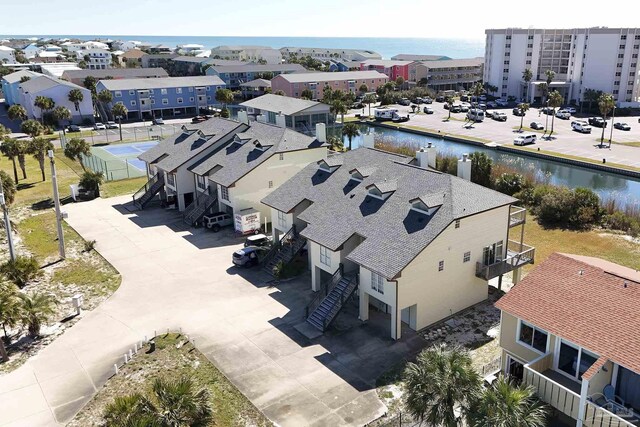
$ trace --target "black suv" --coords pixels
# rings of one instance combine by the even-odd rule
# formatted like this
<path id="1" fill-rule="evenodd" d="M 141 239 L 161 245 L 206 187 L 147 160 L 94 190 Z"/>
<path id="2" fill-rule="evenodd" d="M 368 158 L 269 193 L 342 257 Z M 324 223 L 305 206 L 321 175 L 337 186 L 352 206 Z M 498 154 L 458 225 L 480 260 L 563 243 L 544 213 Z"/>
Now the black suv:
<path id="1" fill-rule="evenodd" d="M 602 128 L 606 128 L 607 126 L 607 122 L 606 122 L 600 117 L 591 117 L 588 119 L 588 123 L 593 126 Z"/>

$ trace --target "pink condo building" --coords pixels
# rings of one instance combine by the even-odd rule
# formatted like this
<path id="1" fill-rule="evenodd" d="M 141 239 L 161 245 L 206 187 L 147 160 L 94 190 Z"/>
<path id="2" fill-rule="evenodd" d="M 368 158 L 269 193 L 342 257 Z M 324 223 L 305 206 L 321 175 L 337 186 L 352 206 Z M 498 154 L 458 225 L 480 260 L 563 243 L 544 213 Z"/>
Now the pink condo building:
<path id="1" fill-rule="evenodd" d="M 365 84 L 369 91 L 374 91 L 380 86 L 388 82 L 388 76 L 377 71 L 349 71 L 345 72 L 318 72 L 285 74 L 276 76 L 271 80 L 272 90 L 274 94 L 281 89 L 287 96 L 294 97 L 300 97 L 304 90 L 309 89 L 313 94 L 312 99 L 322 99 L 325 86 L 329 86 L 333 90 L 341 90 L 347 92 L 358 92 L 360 87 Z"/>

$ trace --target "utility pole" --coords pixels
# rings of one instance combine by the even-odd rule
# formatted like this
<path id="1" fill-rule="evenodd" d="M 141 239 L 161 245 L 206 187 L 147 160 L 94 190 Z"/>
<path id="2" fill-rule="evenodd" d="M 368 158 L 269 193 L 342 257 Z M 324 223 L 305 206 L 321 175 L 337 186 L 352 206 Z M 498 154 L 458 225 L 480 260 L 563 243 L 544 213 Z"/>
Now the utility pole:
<path id="1" fill-rule="evenodd" d="M 54 151 L 49 149 L 48 154 L 49 159 L 50 157 L 51 167 L 51 173 L 53 189 L 57 227 L 59 253 L 62 260 L 66 258 L 65 252 L 65 248 L 62 224 L 62 214 L 60 208 L 59 194 L 58 192 L 57 179 L 54 156 Z"/>
<path id="2" fill-rule="evenodd" d="M 614 104 L 612 112 L 611 125 L 609 143 L 609 147 L 607 148 L 611 148 L 614 125 L 615 115 L 615 110 L 616 108 Z"/>
<path id="3" fill-rule="evenodd" d="M 4 194 L 4 190 L 2 186 L 2 182 L 0 177 L 0 205 L 2 208 L 4 216 L 5 228 L 7 235 L 7 239 L 9 248 L 9 252 L 11 260 L 15 261 L 16 257 L 15 252 L 13 241 L 11 225 L 8 212 L 8 206 L 7 206 Z"/>

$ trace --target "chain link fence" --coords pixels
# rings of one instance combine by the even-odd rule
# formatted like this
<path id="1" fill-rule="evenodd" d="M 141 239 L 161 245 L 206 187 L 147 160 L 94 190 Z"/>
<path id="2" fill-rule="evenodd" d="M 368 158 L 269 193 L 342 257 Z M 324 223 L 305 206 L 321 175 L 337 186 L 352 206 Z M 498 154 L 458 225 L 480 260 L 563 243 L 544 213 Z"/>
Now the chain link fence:
<path id="1" fill-rule="evenodd" d="M 146 125 L 127 127 L 122 127 L 122 139 L 120 139 L 120 129 L 84 130 L 80 132 L 74 133 L 59 134 L 63 149 L 67 141 L 73 138 L 80 138 L 86 140 L 90 145 L 111 144 L 118 144 L 140 142 L 154 140 L 159 140 L 176 134 L 182 132 L 182 127 L 185 123 L 178 124 Z"/>

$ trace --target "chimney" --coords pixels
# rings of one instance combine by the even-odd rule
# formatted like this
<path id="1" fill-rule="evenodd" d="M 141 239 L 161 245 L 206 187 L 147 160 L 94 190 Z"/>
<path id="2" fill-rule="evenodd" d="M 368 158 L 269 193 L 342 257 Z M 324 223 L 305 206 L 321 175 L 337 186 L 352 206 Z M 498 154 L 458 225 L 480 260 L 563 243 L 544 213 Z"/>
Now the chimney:
<path id="1" fill-rule="evenodd" d="M 428 143 L 427 147 L 421 147 L 420 150 L 416 152 L 416 158 L 418 161 L 418 165 L 423 168 L 431 168 L 435 169 L 436 165 L 436 151 L 435 147 L 433 147 L 432 143 Z"/>
<path id="2" fill-rule="evenodd" d="M 266 119 L 264 115 L 262 114 L 260 114 L 256 116 L 256 121 L 260 122 L 261 123 L 266 123 Z"/>
<path id="3" fill-rule="evenodd" d="M 368 132 L 368 133 L 363 135 L 363 138 L 362 147 L 370 148 L 374 148 L 374 133 Z"/>
<path id="4" fill-rule="evenodd" d="M 241 110 L 243 111 L 238 111 L 238 121 L 247 125 L 249 125 L 249 120 L 248 116 L 247 111 Z"/>
<path id="5" fill-rule="evenodd" d="M 464 153 L 462 159 L 458 159 L 457 170 L 457 176 L 470 181 L 471 179 L 471 161 L 468 157 L 468 153 Z"/>
<path id="6" fill-rule="evenodd" d="M 317 123 L 316 126 L 316 138 L 319 142 L 323 143 L 327 143 L 326 128 L 326 124 L 324 123 Z"/>
<path id="7" fill-rule="evenodd" d="M 286 122 L 285 117 L 280 111 L 276 116 L 275 121 L 276 119 L 276 126 L 283 128 L 287 127 L 286 126 Z"/>

